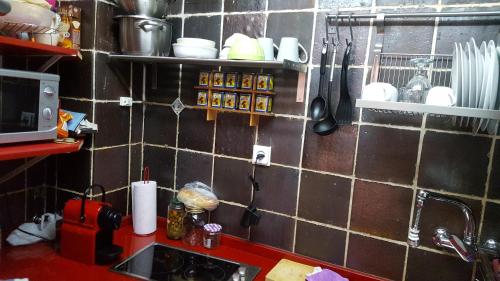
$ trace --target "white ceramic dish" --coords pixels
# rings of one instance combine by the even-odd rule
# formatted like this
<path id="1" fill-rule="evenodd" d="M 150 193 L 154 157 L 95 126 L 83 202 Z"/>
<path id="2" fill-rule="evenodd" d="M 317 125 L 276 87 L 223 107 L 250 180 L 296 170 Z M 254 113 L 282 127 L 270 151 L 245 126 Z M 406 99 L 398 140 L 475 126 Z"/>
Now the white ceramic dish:
<path id="1" fill-rule="evenodd" d="M 494 41 L 490 40 L 488 43 L 488 50 L 491 60 L 489 67 L 490 76 L 489 76 L 486 95 L 486 99 L 488 100 L 488 109 L 492 110 L 495 109 L 496 105 L 498 90 L 499 68 L 499 61 L 497 52 L 496 47 Z M 489 120 L 486 122 L 484 122 L 481 128 L 483 130 L 487 129 L 490 134 L 492 134 L 496 122 L 493 120 Z"/>
<path id="2" fill-rule="evenodd" d="M 479 104 L 482 85 L 483 69 L 484 60 L 484 56 L 479 49 L 473 37 L 469 40 L 471 46 L 474 50 L 475 58 L 476 80 L 475 100 L 475 104 L 474 107 L 479 108 Z"/>
<path id="3" fill-rule="evenodd" d="M 456 106 L 467 107 L 468 107 L 469 84 L 469 72 L 468 59 L 464 50 L 461 44 L 459 44 L 459 48 L 461 53 L 461 70 L 462 68 L 461 77 L 462 90 L 461 95 L 462 99 L 461 100 L 461 104 Z M 464 118 L 460 118 L 460 126 L 464 125 L 463 124 Z"/>
<path id="4" fill-rule="evenodd" d="M 471 43 L 475 50 L 476 64 L 476 103 L 475 108 L 483 108 L 483 103 L 485 99 L 481 100 L 483 85 L 483 77 L 485 60 L 484 55 L 484 49 L 482 50 L 478 48 L 474 38 L 471 38 L 469 42 Z M 478 132 L 481 119 L 479 118 L 474 118 L 473 124 L 473 132 L 476 133 Z"/>
<path id="5" fill-rule="evenodd" d="M 486 109 L 488 109 L 488 104 L 486 99 L 487 85 L 488 77 L 490 74 L 488 71 L 490 66 L 489 65 L 491 62 L 490 54 L 487 50 L 487 46 L 486 42 L 483 41 L 480 47 L 480 51 L 482 55 L 483 53 L 484 58 L 483 71 L 484 74 L 482 78 L 481 87 L 481 91 L 479 103 L 479 108 Z M 478 125 L 474 128 L 474 132 L 477 133 L 482 126 L 487 120 L 485 119 L 480 119 L 480 121 Z"/>
<path id="6" fill-rule="evenodd" d="M 468 104 L 466 104 L 466 107 L 473 108 L 475 108 L 476 104 L 476 65 L 475 50 L 473 46 L 468 42 L 466 44 L 466 50 L 465 50 L 468 61 L 467 60 L 468 70 L 469 87 L 468 94 Z M 465 126 L 468 127 L 471 120 L 472 119 L 467 117 L 466 119 Z"/>
<path id="7" fill-rule="evenodd" d="M 460 80 L 461 72 L 461 57 L 460 52 L 458 48 L 458 44 L 456 43 L 455 42 L 452 61 L 451 80 L 452 78 L 451 85 L 454 93 L 457 98 L 457 104 L 461 103 L 461 84 Z"/>
<path id="8" fill-rule="evenodd" d="M 499 120 L 490 120 L 488 124 L 488 133 L 491 135 L 496 135 L 498 128 L 497 126 L 500 126 L 500 124 Z M 492 109 L 496 110 L 500 110 L 500 99 L 499 95 L 500 90 L 498 82 L 499 82 L 500 76 L 495 83 L 495 81 L 493 81 L 494 85 L 497 85 L 497 92 L 493 93 L 496 98 L 494 99 L 496 100 L 492 108 Z M 497 56 L 499 64 L 500 64 L 500 47 L 496 47 Z"/>
<path id="9" fill-rule="evenodd" d="M 462 96 L 461 98 L 462 93 L 461 72 L 462 72 L 461 65 L 461 53 L 458 45 L 455 41 L 454 47 L 452 63 L 451 78 L 452 79 L 451 84 L 453 91 L 453 92 L 456 97 L 456 106 L 460 106 L 461 104 Z M 455 125 L 457 120 L 454 116 L 453 121 L 453 125 Z"/>
<path id="10" fill-rule="evenodd" d="M 466 54 L 468 58 L 469 85 L 468 106 L 470 108 L 475 108 L 476 106 L 476 65 L 475 50 L 473 46 L 468 42 L 466 44 Z"/>
<path id="11" fill-rule="evenodd" d="M 188 58 L 211 59 L 215 59 L 217 56 L 217 49 L 215 48 L 203 47 L 198 46 L 184 45 L 176 43 L 172 44 L 174 52 L 175 57 Z"/>
<path id="12" fill-rule="evenodd" d="M 215 46 L 216 42 L 214 41 L 200 38 L 196 38 L 184 37 L 183 38 L 179 38 L 177 39 L 177 43 L 183 45 L 188 45 L 198 47 L 202 47 L 215 48 Z"/>

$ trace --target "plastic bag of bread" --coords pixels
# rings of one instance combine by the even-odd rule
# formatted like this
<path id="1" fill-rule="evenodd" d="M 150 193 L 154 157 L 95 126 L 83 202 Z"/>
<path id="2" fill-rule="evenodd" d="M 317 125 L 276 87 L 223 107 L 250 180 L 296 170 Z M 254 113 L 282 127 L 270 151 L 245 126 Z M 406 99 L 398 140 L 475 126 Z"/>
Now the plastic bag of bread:
<path id="1" fill-rule="evenodd" d="M 219 201 L 213 192 L 212 192 L 210 187 L 201 182 L 196 181 L 187 184 L 182 188 L 179 191 L 177 196 L 178 200 L 185 204 L 185 206 L 189 208 L 202 209 L 206 210 L 211 211 L 217 208 Z"/>

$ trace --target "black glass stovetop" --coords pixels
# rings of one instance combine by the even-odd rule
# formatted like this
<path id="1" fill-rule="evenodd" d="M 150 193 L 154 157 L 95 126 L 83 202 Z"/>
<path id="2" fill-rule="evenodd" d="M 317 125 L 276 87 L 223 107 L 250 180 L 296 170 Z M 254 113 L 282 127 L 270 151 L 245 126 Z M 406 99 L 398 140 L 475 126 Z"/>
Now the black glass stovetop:
<path id="1" fill-rule="evenodd" d="M 112 267 L 111 270 L 120 273 L 147 280 L 168 281 L 181 281 L 185 280 L 194 281 L 224 281 L 233 280 L 232 275 L 242 270 L 245 272 L 245 280 L 253 280 L 259 271 L 259 268 L 221 259 L 160 244 L 152 244 L 141 250 L 132 256 L 117 265 Z"/>

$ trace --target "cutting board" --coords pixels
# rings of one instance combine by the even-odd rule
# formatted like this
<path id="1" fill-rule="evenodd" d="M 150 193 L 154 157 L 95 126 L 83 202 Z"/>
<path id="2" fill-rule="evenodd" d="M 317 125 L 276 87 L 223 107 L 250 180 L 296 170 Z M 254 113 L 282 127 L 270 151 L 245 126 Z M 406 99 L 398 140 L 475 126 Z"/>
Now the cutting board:
<path id="1" fill-rule="evenodd" d="M 295 262 L 285 259 L 281 259 L 266 276 L 266 281 L 304 281 L 306 277 L 306 274 L 313 272 L 314 267 L 307 265 Z"/>

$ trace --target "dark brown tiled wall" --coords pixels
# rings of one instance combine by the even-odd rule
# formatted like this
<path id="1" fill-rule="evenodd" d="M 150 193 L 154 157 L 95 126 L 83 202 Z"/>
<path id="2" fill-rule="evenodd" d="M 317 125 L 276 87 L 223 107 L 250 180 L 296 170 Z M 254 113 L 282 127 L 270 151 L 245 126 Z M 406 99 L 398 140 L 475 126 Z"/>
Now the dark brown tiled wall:
<path id="1" fill-rule="evenodd" d="M 459 198 L 471 205 L 477 219 L 481 239 L 498 238 L 500 144 L 498 138 L 480 134 L 474 137 L 464 129 L 450 124 L 452 119 L 357 111 L 354 125 L 342 127 L 330 136 L 320 137 L 312 132 L 312 124 L 307 118 L 308 102 L 317 94 L 319 51 L 324 29 L 323 16 L 338 5 L 343 12 L 391 11 L 482 10 L 500 9 L 499 1 L 486 1 L 388 0 L 303 0 L 289 1 L 178 0 L 170 9 L 168 19 L 174 25 L 174 39 L 180 36 L 195 36 L 215 40 L 219 47 L 232 32 L 242 32 L 252 36 L 266 35 L 274 38 L 277 44 L 282 36 L 297 36 L 310 55 L 306 103 L 295 103 L 296 72 L 274 71 L 276 88 L 275 112 L 280 116 L 261 119 L 259 127 L 248 127 L 248 116 L 221 114 L 216 122 L 207 122 L 203 112 L 188 108 L 177 117 L 169 106 L 178 97 L 189 107 L 195 101 L 193 87 L 200 68 L 189 66 L 148 65 L 108 62 L 106 54 L 117 50 L 116 27 L 111 17 L 121 12 L 108 2 L 77 1 L 84 9 L 83 62 L 62 62 L 57 69 L 61 75 L 62 107 L 85 112 L 100 125 L 100 134 L 88 139 L 82 152 L 57 157 L 56 165 L 48 165 L 46 183 L 55 188 L 48 188 L 47 206 L 61 209 L 65 201 L 93 182 L 105 183 L 110 191 L 110 200 L 125 213 L 130 211 L 129 185 L 133 181 L 138 180 L 143 166 L 149 166 L 154 179 L 158 181 L 158 213 L 163 215 L 175 189 L 190 181 L 199 180 L 213 186 L 222 203 L 211 215 L 212 220 L 221 223 L 227 233 L 395 280 L 471 280 L 472 270 L 457 258 L 435 250 L 430 239 L 434 228 L 442 224 L 458 235 L 462 232 L 463 220 L 458 210 L 430 201 L 424 211 L 422 229 L 423 249 L 409 249 L 405 241 L 413 212 L 414 196 L 419 187 Z M 480 40 L 495 39 L 499 21 L 443 21 L 435 28 L 434 19 L 408 23 L 394 22 L 386 27 L 386 50 L 400 51 L 429 52 L 434 44 L 436 52 L 450 53 L 450 43 L 474 36 Z M 350 92 L 358 98 L 371 66 L 367 46 L 373 46 L 369 22 L 355 22 L 353 60 L 349 74 Z M 244 230 L 239 224 L 244 208 L 253 197 L 248 175 L 255 172 L 261 187 L 255 202 L 264 214 L 259 226 Z M 253 143 L 273 146 L 272 167 L 252 167 L 250 160 Z M 16 180 L 22 191 L 14 193 L 11 200 L 26 202 L 31 193 L 21 178 Z M 118 107 L 118 96 L 133 96 L 133 108 Z M 428 261 L 441 270 L 434 275 L 428 270 Z M 348 36 L 345 24 L 340 27 L 341 37 Z M 338 96 L 338 86 L 333 91 Z"/>

